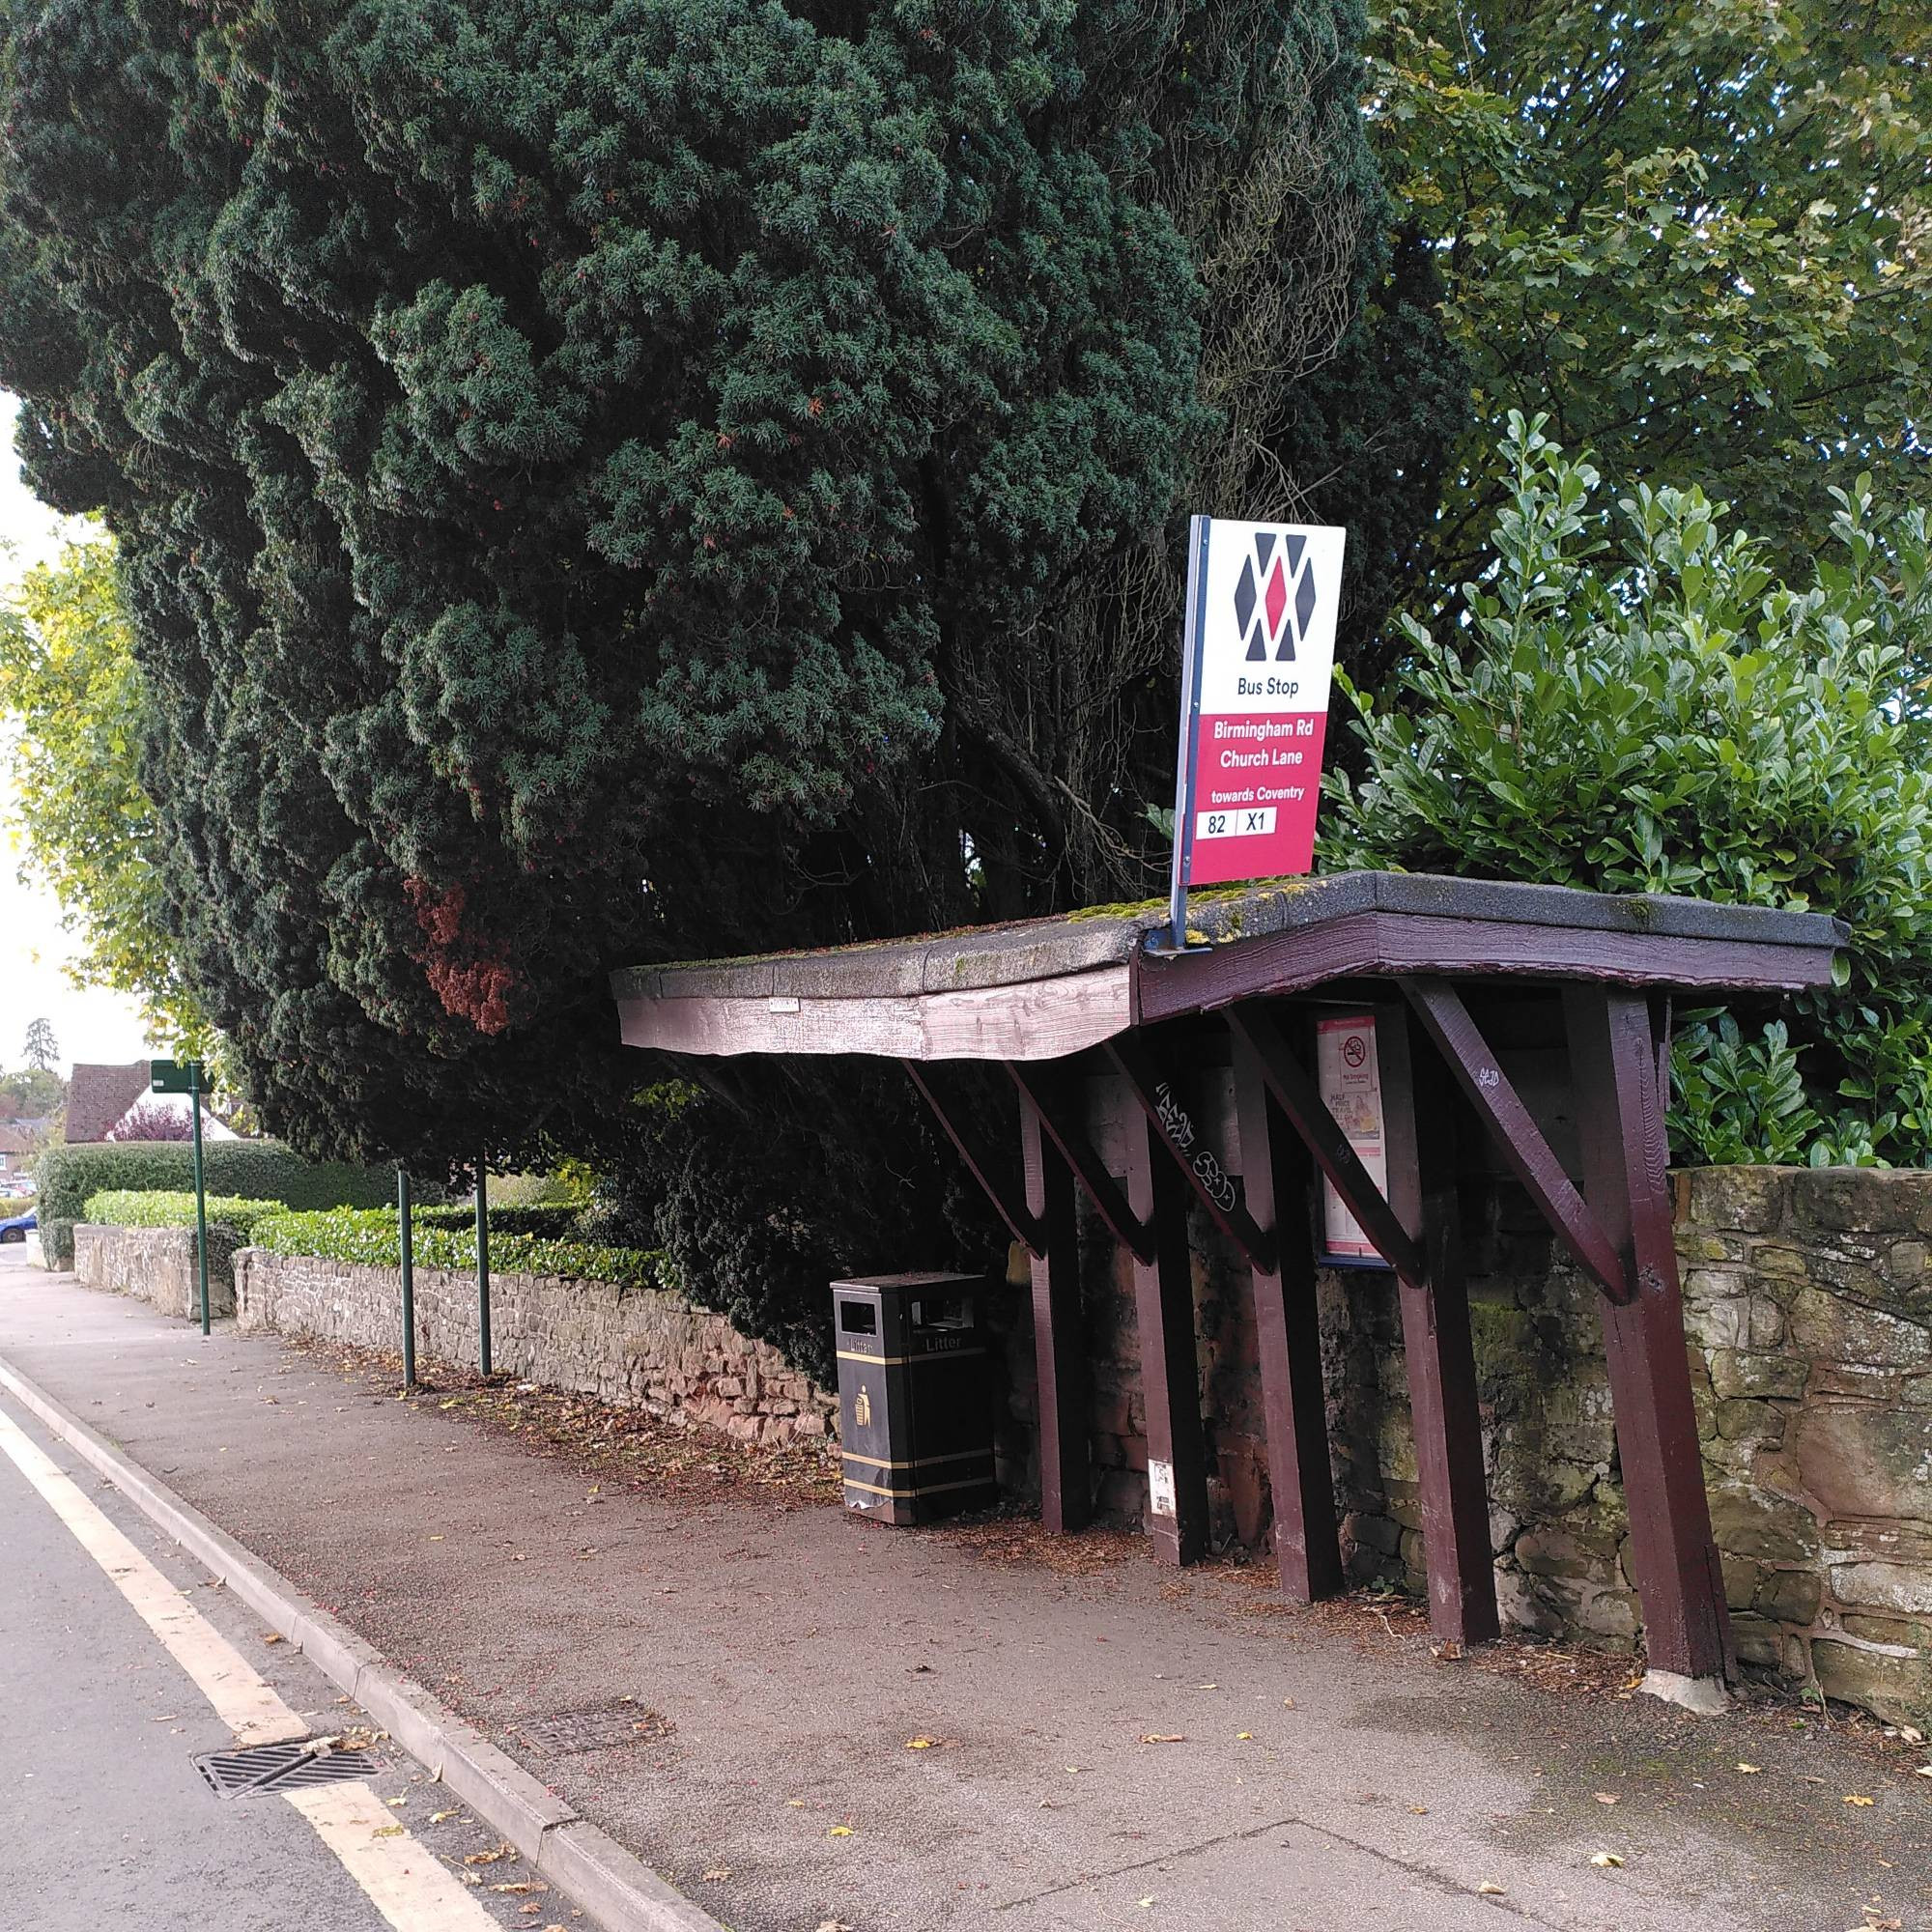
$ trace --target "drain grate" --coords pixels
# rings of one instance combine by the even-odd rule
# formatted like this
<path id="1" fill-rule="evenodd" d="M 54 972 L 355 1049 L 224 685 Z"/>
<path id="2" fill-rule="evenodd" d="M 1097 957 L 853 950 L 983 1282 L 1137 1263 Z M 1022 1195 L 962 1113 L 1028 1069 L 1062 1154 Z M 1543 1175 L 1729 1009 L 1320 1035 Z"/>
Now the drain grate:
<path id="1" fill-rule="evenodd" d="M 319 1756 L 309 1751 L 303 1739 L 202 1754 L 193 1761 L 215 1795 L 226 1798 L 356 1780 L 373 1776 L 378 1768 L 372 1756 L 361 1750 L 335 1750 Z"/>
<path id="2" fill-rule="evenodd" d="M 659 1741 L 670 1735 L 675 1726 L 661 1714 L 627 1701 L 520 1721 L 514 1727 L 518 1735 L 532 1747 L 547 1754 L 571 1754 L 625 1745 Z"/>

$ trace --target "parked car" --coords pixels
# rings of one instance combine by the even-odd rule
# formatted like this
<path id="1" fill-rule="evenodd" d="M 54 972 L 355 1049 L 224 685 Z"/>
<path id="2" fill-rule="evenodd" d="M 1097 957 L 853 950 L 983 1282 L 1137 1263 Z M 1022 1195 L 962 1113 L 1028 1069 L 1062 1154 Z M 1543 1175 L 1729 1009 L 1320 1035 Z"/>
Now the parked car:
<path id="1" fill-rule="evenodd" d="M 0 1243 L 23 1242 L 29 1233 L 38 1229 L 37 1211 L 31 1210 L 23 1214 L 0 1221 Z"/>

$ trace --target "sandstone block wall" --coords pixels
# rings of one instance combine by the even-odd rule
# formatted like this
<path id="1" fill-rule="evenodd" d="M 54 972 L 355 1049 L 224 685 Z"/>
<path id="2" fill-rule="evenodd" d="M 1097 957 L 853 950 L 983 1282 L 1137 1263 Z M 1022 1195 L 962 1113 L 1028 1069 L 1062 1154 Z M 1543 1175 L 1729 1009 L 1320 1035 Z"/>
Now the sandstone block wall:
<path id="1" fill-rule="evenodd" d="M 1695 1171 L 1674 1179 L 1688 1340 L 1714 1522 L 1741 1657 L 1883 1715 L 1925 1726 L 1932 1721 L 1932 1172 L 1758 1168 Z M 1485 1183 L 1464 1190 L 1472 1309 L 1499 1594 L 1508 1621 L 1553 1636 L 1634 1649 L 1641 1635 L 1596 1289 L 1559 1262 L 1526 1199 Z M 1325 1380 L 1345 1554 L 1353 1577 L 1423 1587 L 1421 1519 L 1400 1323 L 1392 1276 L 1351 1269 L 1320 1280 Z M 1250 1299 L 1240 1260 L 1199 1221 L 1193 1228 L 1197 1324 L 1216 1531 L 1263 1549 L 1270 1509 Z M 1084 1297 L 1093 1350 L 1090 1420 L 1100 1505 L 1132 1519 L 1145 1507 L 1145 1422 L 1129 1274 L 1105 1236 L 1089 1229 Z M 1009 1303 L 1012 1407 L 1002 1447 L 1003 1471 L 1024 1481 L 1035 1435 L 1026 1298 Z"/>
<path id="2" fill-rule="evenodd" d="M 194 1230 L 186 1228 L 136 1228 L 77 1224 L 73 1231 L 74 1273 L 86 1285 L 145 1299 L 165 1314 L 199 1319 L 199 1296 Z M 209 1286 L 211 1316 L 226 1319 L 235 1312 L 235 1295 L 232 1264 L 237 1242 L 231 1230 L 209 1228 Z"/>
<path id="3" fill-rule="evenodd" d="M 738 1440 L 781 1446 L 836 1435 L 836 1404 L 767 1345 L 745 1338 L 722 1316 L 696 1310 L 673 1294 L 585 1280 L 506 1273 L 492 1275 L 493 1368 L 523 1378 L 640 1407 L 682 1426 L 714 1429 Z M 394 1350 L 401 1346 L 399 1270 L 242 1249 L 235 1257 L 236 1314 L 241 1328 Z M 418 1350 L 425 1356 L 467 1366 L 477 1365 L 479 1337 L 476 1285 L 471 1273 L 420 1267 L 412 1270 Z"/>

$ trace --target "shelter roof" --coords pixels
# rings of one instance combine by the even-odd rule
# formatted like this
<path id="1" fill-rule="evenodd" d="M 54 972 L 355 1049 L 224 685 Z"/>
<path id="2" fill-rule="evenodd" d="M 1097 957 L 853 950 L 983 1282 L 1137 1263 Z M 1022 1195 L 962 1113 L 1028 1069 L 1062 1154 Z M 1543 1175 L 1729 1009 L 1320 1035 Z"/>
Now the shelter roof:
<path id="1" fill-rule="evenodd" d="M 1399 873 L 1354 872 L 1198 895 L 1190 901 L 1190 952 L 1174 955 L 1153 950 L 1168 922 L 1164 900 L 844 948 L 622 969 L 611 977 L 626 1044 L 689 1053 L 868 1053 L 910 1059 L 1056 1059 L 1151 1021 L 1209 1010 L 1239 1000 L 1300 993 L 1336 980 L 1411 976 L 1572 980 L 1702 992 L 1786 991 L 1826 984 L 1848 929 L 1826 916 L 1657 895 L 1609 895 L 1573 889 Z"/>

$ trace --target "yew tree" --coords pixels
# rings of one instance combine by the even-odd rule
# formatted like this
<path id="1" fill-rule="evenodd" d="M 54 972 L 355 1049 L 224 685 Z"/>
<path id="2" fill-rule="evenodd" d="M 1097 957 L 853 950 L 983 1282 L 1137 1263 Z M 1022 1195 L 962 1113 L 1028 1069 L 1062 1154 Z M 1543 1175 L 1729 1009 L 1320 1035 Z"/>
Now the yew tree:
<path id="1" fill-rule="evenodd" d="M 112 529 L 150 712 L 142 782 L 155 805 L 166 927 L 270 1124 L 307 1147 L 429 1162 L 634 1140 L 657 1165 L 659 1204 L 697 1275 L 702 1227 L 823 1257 L 815 1216 L 860 1215 L 829 1148 L 876 1155 L 881 1119 L 858 1075 L 720 1069 L 710 1101 L 638 1111 L 641 1070 L 617 1051 L 606 976 L 615 963 L 880 935 L 1148 891 L 1165 856 L 1146 812 L 1170 788 L 1181 524 L 1187 509 L 1345 521 L 1354 534 L 1349 636 L 1368 633 L 1394 600 L 1462 407 L 1463 377 L 1432 322 L 1426 259 L 1390 256 L 1388 210 L 1361 126 L 1360 9 L 1341 0 L 13 0 L 0 128 L 0 379 L 23 397 L 21 451 L 40 494 Z"/>

